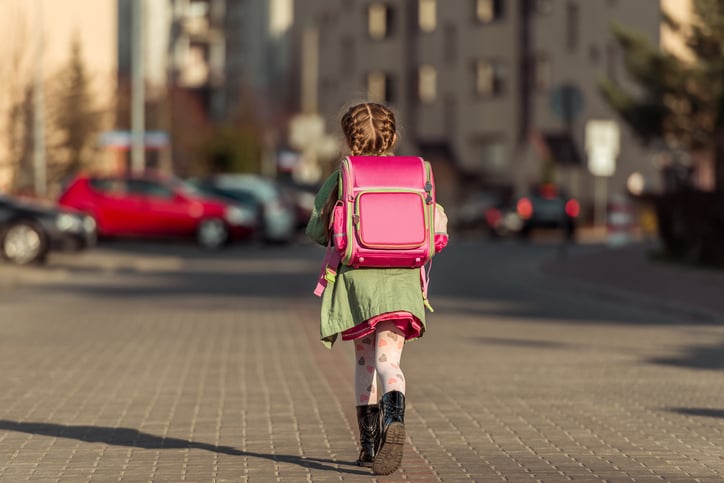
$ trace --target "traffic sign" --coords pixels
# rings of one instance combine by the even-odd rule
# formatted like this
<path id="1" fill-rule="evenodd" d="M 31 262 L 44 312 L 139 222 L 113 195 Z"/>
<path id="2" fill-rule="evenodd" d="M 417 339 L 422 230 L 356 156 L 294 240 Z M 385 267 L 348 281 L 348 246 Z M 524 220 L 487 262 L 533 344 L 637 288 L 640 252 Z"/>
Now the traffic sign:
<path id="1" fill-rule="evenodd" d="M 591 173 L 597 176 L 612 176 L 615 172 L 615 162 L 619 153 L 620 145 L 620 132 L 618 124 L 614 121 L 606 120 L 591 120 L 587 122 L 585 132 L 585 143 L 588 156 L 588 166 Z"/>

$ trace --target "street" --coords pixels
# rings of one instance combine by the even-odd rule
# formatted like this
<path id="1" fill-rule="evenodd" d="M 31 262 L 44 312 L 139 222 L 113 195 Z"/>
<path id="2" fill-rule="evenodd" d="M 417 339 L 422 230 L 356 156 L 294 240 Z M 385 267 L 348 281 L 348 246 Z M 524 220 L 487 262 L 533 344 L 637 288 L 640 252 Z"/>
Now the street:
<path id="1" fill-rule="evenodd" d="M 452 243 L 432 264 L 428 333 L 406 346 L 402 361 L 407 381 L 407 443 L 402 469 L 386 478 L 354 465 L 358 454 L 351 345 L 340 342 L 329 352 L 318 341 L 318 299 L 312 295 L 323 249 L 308 244 L 265 247 L 239 244 L 221 252 L 204 252 L 187 243 L 108 242 L 87 253 L 54 256 L 47 267 L 23 269 L 0 264 L 0 481 L 283 481 L 723 481 L 724 407 L 720 374 L 724 364 L 724 325 L 595 295 L 538 270 L 543 261 L 567 262 L 556 243 L 499 243 L 470 239 Z M 569 248 L 572 253 L 601 249 L 585 244 Z"/>

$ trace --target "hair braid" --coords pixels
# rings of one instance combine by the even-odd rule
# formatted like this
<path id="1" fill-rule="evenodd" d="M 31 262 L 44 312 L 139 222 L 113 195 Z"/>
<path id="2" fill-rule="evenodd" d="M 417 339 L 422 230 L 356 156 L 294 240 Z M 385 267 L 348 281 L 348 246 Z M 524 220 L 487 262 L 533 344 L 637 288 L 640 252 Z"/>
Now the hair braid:
<path id="1" fill-rule="evenodd" d="M 342 116 L 341 124 L 347 143 L 352 155 L 380 155 L 389 154 L 396 142 L 396 125 L 394 115 L 387 107 L 374 103 L 364 103 L 352 107 Z"/>
<path id="2" fill-rule="evenodd" d="M 391 154 L 397 139 L 397 134 L 395 117 L 392 111 L 383 105 L 374 103 L 362 103 L 349 108 L 341 120 L 341 126 L 351 155 L 355 156 L 368 155 L 377 156 Z M 322 209 L 322 215 L 325 222 L 325 226 L 329 226 L 334 207 L 337 202 L 338 191 L 335 187 L 326 201 Z"/>

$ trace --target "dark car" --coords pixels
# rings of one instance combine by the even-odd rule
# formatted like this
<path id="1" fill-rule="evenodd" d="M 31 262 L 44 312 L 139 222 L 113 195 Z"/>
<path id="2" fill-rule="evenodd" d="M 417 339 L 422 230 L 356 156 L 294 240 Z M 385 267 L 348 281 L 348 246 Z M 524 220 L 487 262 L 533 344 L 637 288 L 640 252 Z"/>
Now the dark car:
<path id="1" fill-rule="evenodd" d="M 176 177 L 152 173 L 139 175 L 78 176 L 68 186 L 59 199 L 61 206 L 71 207 L 93 217 L 97 222 L 99 235 L 107 237 L 194 237 L 201 246 L 207 248 L 218 248 L 233 240 L 250 238 L 254 234 L 256 220 L 252 211 L 231 204 L 219 198 L 206 195 Z"/>
<path id="2" fill-rule="evenodd" d="M 554 184 L 540 184 L 532 188 L 528 195 L 518 199 L 516 203 L 516 212 L 521 220 L 520 235 L 524 238 L 528 238 L 533 230 L 544 229 L 562 230 L 566 239 L 571 240 L 575 239 L 576 221 L 580 212 L 580 206 L 577 200 L 569 196 L 558 186 Z"/>
<path id="3" fill-rule="evenodd" d="M 254 174 L 218 174 L 189 181 L 194 187 L 207 194 L 222 197 L 228 201 L 247 206 L 255 206 L 258 211 L 258 220 L 262 239 L 269 243 L 287 243 L 293 239 L 297 225 L 297 215 L 294 201 L 289 195 L 276 181 Z"/>
<path id="4" fill-rule="evenodd" d="M 43 262 L 50 251 L 73 250 L 81 250 L 96 244 L 96 226 L 94 220 L 82 213 L 0 195 L 0 251 L 3 258 L 13 263 L 22 265 Z"/>
<path id="5" fill-rule="evenodd" d="M 490 229 L 489 220 L 490 216 L 489 211 L 494 208 L 500 206 L 502 197 L 499 193 L 492 191 L 477 191 L 469 193 L 459 207 L 457 215 L 454 220 L 453 225 L 456 230 L 461 232 L 470 231 L 478 231 L 486 228 Z"/>
<path id="6" fill-rule="evenodd" d="M 520 234 L 523 226 L 523 222 L 516 209 L 515 204 L 510 201 L 501 201 L 485 210 L 485 224 L 488 232 L 492 239 L 506 238 Z"/>

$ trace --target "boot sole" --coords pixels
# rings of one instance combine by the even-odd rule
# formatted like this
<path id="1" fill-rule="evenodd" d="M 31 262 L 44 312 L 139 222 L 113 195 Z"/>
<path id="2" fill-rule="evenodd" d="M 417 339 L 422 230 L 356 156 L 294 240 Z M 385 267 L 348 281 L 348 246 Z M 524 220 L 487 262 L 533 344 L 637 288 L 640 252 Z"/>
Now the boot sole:
<path id="1" fill-rule="evenodd" d="M 384 475 L 388 475 L 394 472 L 400 467 L 403 455 L 403 450 L 406 437 L 405 429 L 403 424 L 398 422 L 393 422 L 388 427 L 380 448 L 375 458 L 372 469 L 375 474 Z"/>

